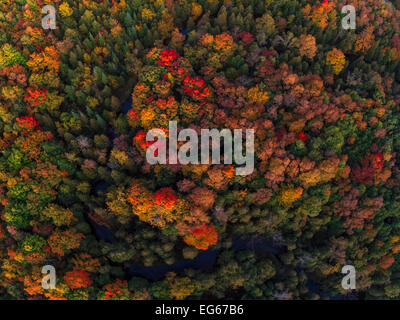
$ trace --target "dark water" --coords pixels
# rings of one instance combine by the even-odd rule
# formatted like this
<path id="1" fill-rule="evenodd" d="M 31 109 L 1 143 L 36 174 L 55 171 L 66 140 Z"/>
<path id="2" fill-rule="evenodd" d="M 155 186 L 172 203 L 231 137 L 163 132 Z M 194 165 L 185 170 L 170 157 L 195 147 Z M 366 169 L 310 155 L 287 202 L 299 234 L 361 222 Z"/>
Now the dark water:
<path id="1" fill-rule="evenodd" d="M 318 295 L 322 297 L 322 296 L 329 297 L 329 300 L 357 300 L 358 298 L 357 293 L 353 292 L 350 292 L 347 294 L 332 295 L 332 293 L 328 291 L 322 291 L 318 283 L 317 283 L 309 278 L 308 277 L 306 284 L 307 289 L 311 292 L 313 293 L 317 293 Z"/>
<path id="2" fill-rule="evenodd" d="M 103 181 L 105 182 L 102 182 L 98 183 L 95 187 L 95 191 L 97 192 L 102 191 L 106 191 L 111 185 L 107 182 Z"/>
<path id="3" fill-rule="evenodd" d="M 164 278 L 165 274 L 172 271 L 179 272 L 187 268 L 205 270 L 209 270 L 213 268 L 216 262 L 220 249 L 216 250 L 209 249 L 209 250 L 202 251 L 193 259 L 185 259 L 170 265 L 168 265 L 149 267 L 137 266 L 133 265 L 129 267 L 129 276 L 141 276 L 154 281 Z M 275 255 L 280 254 L 286 251 L 286 248 L 282 246 L 274 246 L 274 242 L 268 238 L 263 238 L 259 238 L 246 240 L 238 238 L 234 242 L 231 248 L 236 251 L 241 250 L 265 251 Z"/>
<path id="4" fill-rule="evenodd" d="M 216 262 L 220 249 L 210 249 L 208 250 L 200 251 L 194 259 L 184 259 L 170 265 L 166 264 L 161 266 L 152 266 L 148 267 L 135 265 L 128 266 L 128 277 L 140 276 L 152 281 L 156 281 L 164 278 L 166 273 L 171 271 L 178 272 L 188 268 L 204 270 L 209 270 L 213 268 Z M 283 253 L 287 250 L 283 245 L 276 245 L 272 239 L 259 237 L 257 238 L 246 239 L 240 238 L 235 240 L 231 248 L 236 251 L 242 250 L 263 251 L 276 255 Z M 90 222 L 94 229 L 98 239 L 111 243 L 117 242 L 116 238 L 113 234 L 107 227 L 99 225 L 91 220 Z M 98 188 L 106 188 L 106 182 Z"/>
<path id="5" fill-rule="evenodd" d="M 90 219 L 88 219 L 89 222 L 95 231 L 96 237 L 98 240 L 102 240 L 109 243 L 113 243 L 117 242 L 117 239 L 116 238 L 110 231 L 107 227 L 100 225 L 96 223 Z"/>
<path id="6" fill-rule="evenodd" d="M 169 265 L 156 266 L 148 267 L 132 265 L 128 268 L 128 274 L 130 277 L 134 276 L 138 276 L 143 277 L 149 280 L 156 281 L 164 278 L 166 273 L 174 271 L 178 273 L 188 268 L 192 269 L 209 270 L 213 268 L 215 264 L 220 250 L 208 250 L 201 252 L 193 259 L 185 259 Z"/>
<path id="7" fill-rule="evenodd" d="M 127 113 L 132 107 L 132 96 L 130 95 L 129 97 L 122 106 L 122 108 L 121 109 L 124 114 L 128 114 Z"/>

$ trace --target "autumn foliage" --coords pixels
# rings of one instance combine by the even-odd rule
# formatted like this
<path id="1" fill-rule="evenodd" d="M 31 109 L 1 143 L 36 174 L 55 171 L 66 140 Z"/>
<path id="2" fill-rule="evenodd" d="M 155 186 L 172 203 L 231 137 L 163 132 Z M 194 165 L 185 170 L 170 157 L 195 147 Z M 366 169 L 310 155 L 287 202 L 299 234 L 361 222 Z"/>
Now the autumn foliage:
<path id="1" fill-rule="evenodd" d="M 0 299 L 64 300 L 193 299 L 399 299 L 400 215 L 399 125 L 400 85 L 400 20 L 399 1 L 355 0 L 356 28 L 352 31 L 342 28 L 342 1 L 214 0 L 170 0 L 54 1 L 8 0 L 1 3 L 0 28 Z M 254 169 L 248 176 L 237 175 L 239 153 L 233 155 L 233 163 L 225 163 L 225 144 L 221 149 L 221 163 L 169 163 L 173 155 L 167 152 L 167 163 L 149 164 L 145 155 L 155 142 L 146 140 L 147 133 L 154 128 L 170 139 L 169 121 L 177 122 L 178 132 L 188 127 L 199 134 L 205 129 L 254 130 L 254 154 L 248 154 L 243 143 L 242 156 L 254 156 Z M 356 267 L 358 287 L 351 292 L 340 287 L 340 268 L 347 263 Z M 56 29 L 43 29 L 41 8 L 50 3 L 57 11 Z M 43 265 L 53 265 L 57 274 L 57 288 L 44 289 L 41 282 Z M 213 263 L 208 270 L 199 269 L 198 260 L 211 254 Z"/>

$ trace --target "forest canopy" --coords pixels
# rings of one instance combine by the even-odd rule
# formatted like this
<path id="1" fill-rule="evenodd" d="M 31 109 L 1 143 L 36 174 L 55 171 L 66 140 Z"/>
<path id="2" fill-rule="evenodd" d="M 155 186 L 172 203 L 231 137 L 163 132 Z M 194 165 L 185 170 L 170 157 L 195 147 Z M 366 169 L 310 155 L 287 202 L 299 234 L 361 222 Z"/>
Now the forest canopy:
<path id="1" fill-rule="evenodd" d="M 0 0 L 0 219 L 0 298 L 43 300 L 258 299 L 400 299 L 400 28 L 400 0 L 355 0 L 350 3 L 340 0 L 194 0 Z M 150 164 L 145 156 L 152 143 L 145 136 L 153 127 L 162 130 L 168 139 L 169 121 L 176 121 L 179 130 L 189 128 L 200 134 L 202 129 L 254 129 L 254 169 L 250 175 L 237 175 L 232 163 Z M 343 265 L 355 266 L 357 288 L 348 291 L 341 286 Z M 57 277 L 56 287 L 47 289 L 42 286 L 44 265 L 54 266 Z M 355 29 L 344 29 L 342 8 L 347 4 L 355 7 Z M 55 8 L 55 28 L 43 28 L 45 4 Z M 197 262 L 202 256 L 210 263 L 206 269 Z M 164 271 L 152 277 L 150 272 L 162 267 Z M 184 260 L 185 268 L 175 267 Z"/>

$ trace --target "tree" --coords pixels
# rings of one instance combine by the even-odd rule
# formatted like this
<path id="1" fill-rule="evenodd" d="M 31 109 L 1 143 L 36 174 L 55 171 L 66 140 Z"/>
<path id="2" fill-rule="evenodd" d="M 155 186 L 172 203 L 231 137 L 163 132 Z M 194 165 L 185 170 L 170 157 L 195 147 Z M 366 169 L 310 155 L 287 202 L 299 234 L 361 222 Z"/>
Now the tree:
<path id="1" fill-rule="evenodd" d="M 191 282 L 190 278 L 186 277 L 176 277 L 176 275 L 174 272 L 170 272 L 166 274 L 166 279 L 168 283 L 170 288 L 170 292 L 171 296 L 178 300 L 182 300 L 191 295 L 193 292 L 195 288 L 194 284 Z"/>
<path id="2" fill-rule="evenodd" d="M 301 56 L 306 56 L 310 59 L 313 59 L 316 54 L 317 51 L 316 42 L 315 38 L 311 35 L 302 34 L 299 38 L 298 43 L 299 50 Z"/>
<path id="3" fill-rule="evenodd" d="M 202 224 L 202 226 L 198 227 L 192 229 L 189 234 L 184 237 L 184 241 L 189 245 L 191 245 L 200 250 L 207 250 L 209 246 L 215 245 L 218 240 L 218 233 L 213 225 Z"/>
<path id="4" fill-rule="evenodd" d="M 334 49 L 328 52 L 326 56 L 326 63 L 332 67 L 334 74 L 338 74 L 343 70 L 346 60 L 345 61 L 345 56 L 341 50 L 339 49 L 334 48 Z"/>
<path id="5" fill-rule="evenodd" d="M 83 288 L 87 288 L 92 285 L 92 281 L 88 272 L 81 270 L 72 270 L 74 271 L 67 272 L 64 276 L 65 283 L 67 284 L 69 288 L 73 290 L 76 289 Z"/>

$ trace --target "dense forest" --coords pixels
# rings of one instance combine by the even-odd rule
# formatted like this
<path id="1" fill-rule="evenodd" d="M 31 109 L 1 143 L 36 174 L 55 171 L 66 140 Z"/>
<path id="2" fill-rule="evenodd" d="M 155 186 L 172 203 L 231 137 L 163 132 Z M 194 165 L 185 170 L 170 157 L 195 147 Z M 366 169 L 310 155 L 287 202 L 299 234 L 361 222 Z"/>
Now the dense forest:
<path id="1" fill-rule="evenodd" d="M 200 299 L 400 299 L 400 1 L 368 0 L 322 0 L 0 0 L 0 299 L 100 300 Z M 157 127 L 168 135 L 168 121 L 177 121 L 179 128 L 253 129 L 255 133 L 255 169 L 249 176 L 236 175 L 233 164 L 148 164 L 145 153 L 152 143 L 146 140 L 146 132 Z M 342 289 L 342 266 L 353 265 L 356 271 L 356 290 Z M 42 266 L 54 265 L 58 279 L 53 290 L 42 287 Z M 351 4 L 356 10 L 356 29 L 342 28 L 342 6 Z M 43 7 L 51 4 L 56 10 L 55 29 L 42 27 Z M 210 255 L 212 262 L 206 269 L 195 262 Z M 159 269 L 164 272 L 151 278 L 141 271 Z M 187 265 L 175 269 L 183 260 Z"/>

